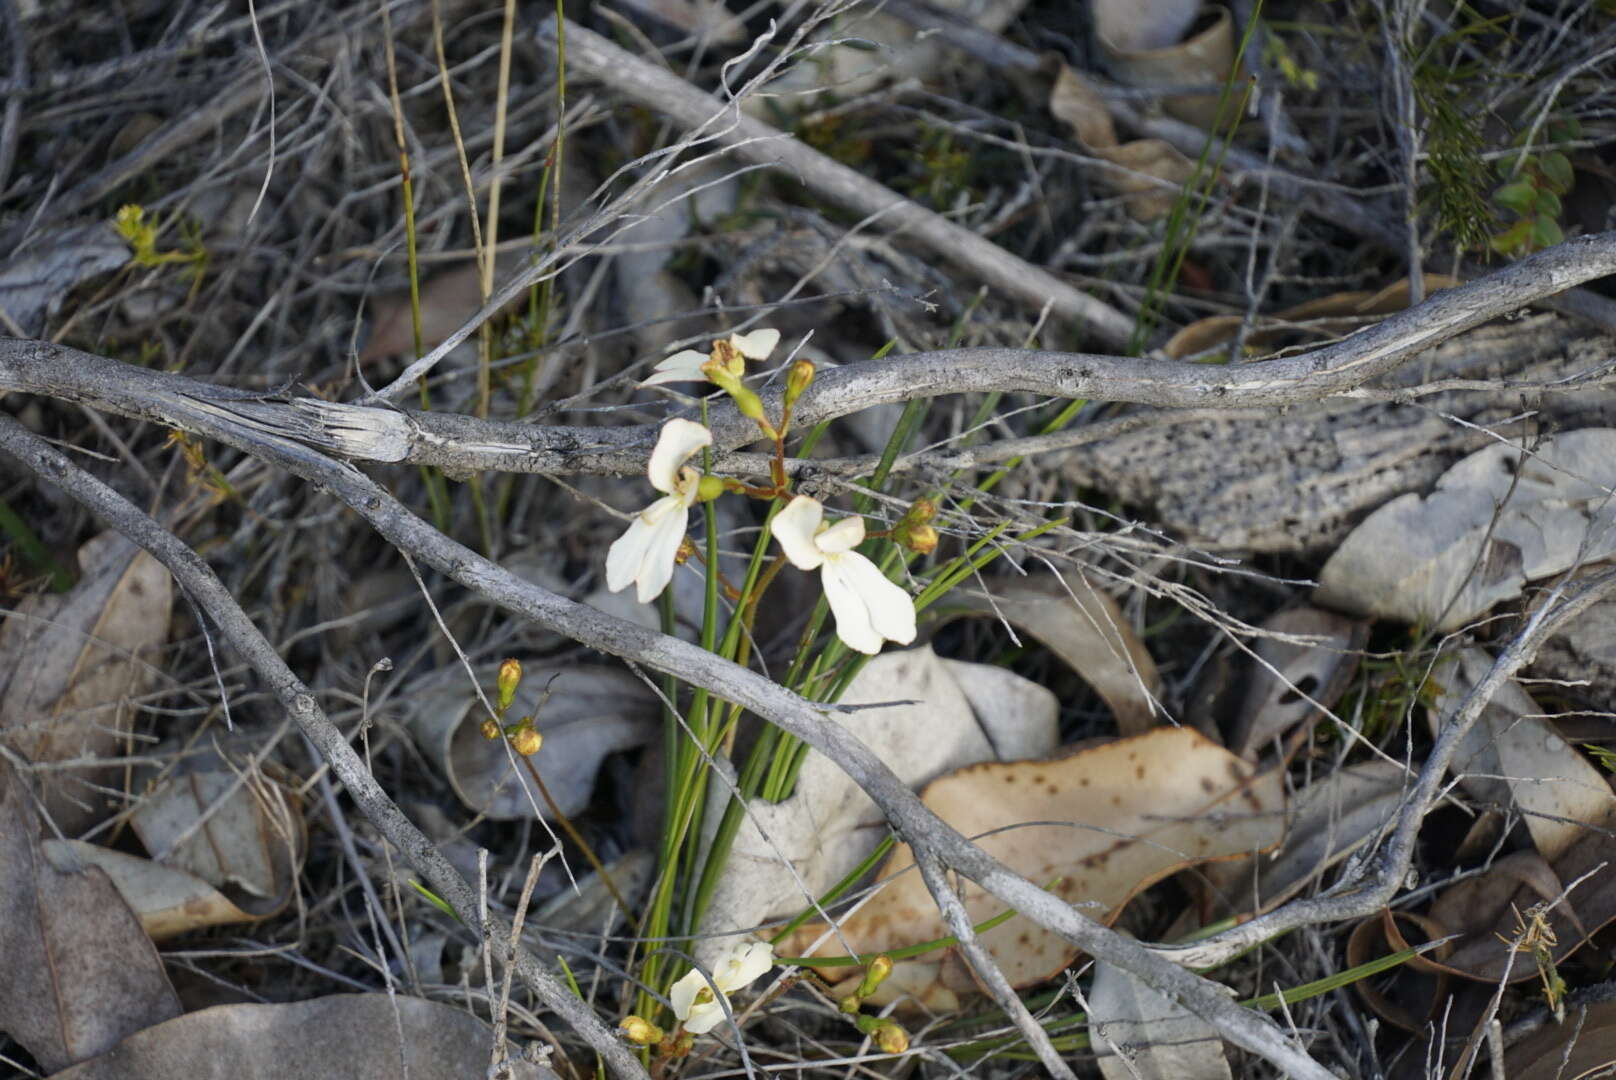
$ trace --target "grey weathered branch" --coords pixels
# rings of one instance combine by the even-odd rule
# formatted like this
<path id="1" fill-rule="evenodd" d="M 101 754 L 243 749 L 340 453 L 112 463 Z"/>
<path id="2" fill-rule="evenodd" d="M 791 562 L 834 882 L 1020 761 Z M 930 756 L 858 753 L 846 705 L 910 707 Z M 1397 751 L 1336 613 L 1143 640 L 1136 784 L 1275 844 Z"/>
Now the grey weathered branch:
<path id="1" fill-rule="evenodd" d="M 1301 404 L 1348 393 L 1456 334 L 1586 281 L 1616 272 L 1616 231 L 1568 241 L 1464 286 L 1436 293 L 1423 303 L 1329 345 L 1296 355 L 1246 365 L 1212 366 L 1088 354 L 987 348 L 917 353 L 823 371 L 795 408 L 802 427 L 881 404 L 961 392 L 1012 391 L 1187 409 L 1241 409 Z M 594 428 L 503 423 L 464 416 L 330 403 L 315 399 L 284 400 L 125 365 L 60 346 L 0 337 L 0 389 L 44 394 L 202 433 L 198 413 L 299 441 L 349 459 L 428 464 L 451 469 L 626 475 L 643 469 L 659 425 Z M 725 402 L 709 411 L 717 451 L 736 449 L 758 439 L 756 427 Z M 764 395 L 766 408 L 778 412 L 778 393 Z"/>

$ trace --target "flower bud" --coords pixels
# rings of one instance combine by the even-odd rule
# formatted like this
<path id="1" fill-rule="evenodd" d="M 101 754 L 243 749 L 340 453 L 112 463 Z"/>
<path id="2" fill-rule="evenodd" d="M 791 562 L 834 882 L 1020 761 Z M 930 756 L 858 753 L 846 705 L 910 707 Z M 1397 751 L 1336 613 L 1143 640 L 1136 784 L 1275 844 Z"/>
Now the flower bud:
<path id="1" fill-rule="evenodd" d="M 629 1041 L 641 1046 L 648 1046 L 660 1042 L 664 1036 L 662 1029 L 638 1015 L 631 1015 L 624 1018 L 620 1027 Z"/>
<path id="2" fill-rule="evenodd" d="M 893 962 L 890 956 L 883 954 L 872 959 L 865 969 L 865 973 L 857 991 L 859 997 L 869 997 L 876 989 L 890 974 L 893 968 Z"/>
<path id="3" fill-rule="evenodd" d="M 917 525 L 928 523 L 935 518 L 938 511 L 937 503 L 932 498 L 919 498 L 913 503 L 902 519 L 902 523 Z"/>
<path id="4" fill-rule="evenodd" d="M 862 997 L 856 992 L 839 1000 L 839 1008 L 841 1012 L 851 1015 L 856 1015 L 862 1007 L 863 1001 Z"/>
<path id="5" fill-rule="evenodd" d="M 515 658 L 508 658 L 502 662 L 498 670 L 497 683 L 497 695 L 498 707 L 501 713 L 510 707 L 522 676 L 521 664 Z"/>
<path id="6" fill-rule="evenodd" d="M 919 554 L 929 554 L 935 550 L 939 541 L 938 533 L 934 527 L 928 524 L 920 524 L 898 529 L 894 536 L 901 545 Z"/>
<path id="7" fill-rule="evenodd" d="M 793 363 L 787 377 L 784 399 L 787 408 L 792 407 L 800 396 L 812 383 L 816 369 L 814 364 L 806 359 L 799 359 Z"/>
<path id="8" fill-rule="evenodd" d="M 893 1054 L 903 1053 L 909 1046 L 908 1034 L 898 1023 L 890 1019 L 866 1015 L 860 1015 L 854 1023 L 861 1033 L 872 1038 L 879 1049 L 886 1053 Z"/>
<path id="9" fill-rule="evenodd" d="M 704 475 L 698 483 L 696 501 L 698 503 L 710 501 L 717 498 L 726 491 L 726 483 L 724 479 L 716 476 Z"/>
<path id="10" fill-rule="evenodd" d="M 501 730 L 498 724 L 491 716 L 482 721 L 479 730 L 483 737 L 490 740 L 496 739 L 501 736 Z"/>
<path id="11" fill-rule="evenodd" d="M 525 757 L 531 756 L 539 751 L 542 745 L 543 737 L 529 722 L 521 726 L 511 737 L 511 743 L 514 750 L 519 754 Z"/>

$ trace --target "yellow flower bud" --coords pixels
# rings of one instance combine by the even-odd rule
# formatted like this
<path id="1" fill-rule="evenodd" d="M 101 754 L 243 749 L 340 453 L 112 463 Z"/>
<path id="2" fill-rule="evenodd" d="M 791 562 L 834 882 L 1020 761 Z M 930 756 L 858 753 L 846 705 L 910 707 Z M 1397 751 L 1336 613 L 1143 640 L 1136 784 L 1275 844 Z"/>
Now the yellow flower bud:
<path id="1" fill-rule="evenodd" d="M 664 1036 L 662 1029 L 638 1015 L 630 1015 L 623 1020 L 620 1027 L 629 1041 L 641 1046 L 653 1045 L 661 1041 Z"/>
<path id="2" fill-rule="evenodd" d="M 499 710 L 502 713 L 510 707 L 522 676 L 521 664 L 515 658 L 508 658 L 502 662 L 498 670 L 497 683 L 497 697 Z"/>
<path id="3" fill-rule="evenodd" d="M 816 370 L 815 365 L 807 359 L 799 359 L 793 363 L 787 377 L 784 399 L 787 408 L 793 406 L 802 393 L 812 384 Z"/>
<path id="4" fill-rule="evenodd" d="M 928 524 L 919 524 L 901 530 L 898 536 L 899 542 L 905 547 L 919 554 L 929 554 L 935 550 L 939 541 L 938 533 L 934 527 Z"/>
<path id="5" fill-rule="evenodd" d="M 705 474 L 698 483 L 696 502 L 706 502 L 717 498 L 726 491 L 725 479 L 715 476 Z"/>
<path id="6" fill-rule="evenodd" d="M 839 1006 L 841 1012 L 852 1015 L 857 1014 L 862 1006 L 863 1000 L 861 996 L 856 992 L 840 999 Z"/>
<path id="7" fill-rule="evenodd" d="M 499 738 L 501 734 L 501 730 L 497 722 L 491 717 L 485 719 L 481 722 L 480 731 L 483 737 L 490 740 Z"/>
<path id="8" fill-rule="evenodd" d="M 933 499 L 927 498 L 920 498 L 913 503 L 904 517 L 904 521 L 916 524 L 923 524 L 931 521 L 936 515 L 938 511 L 937 503 Z"/>
<path id="9" fill-rule="evenodd" d="M 891 957 L 883 954 L 872 959 L 866 968 L 864 976 L 856 993 L 861 997 L 866 997 L 874 993 L 876 989 L 890 974 L 894 966 Z"/>
<path id="10" fill-rule="evenodd" d="M 909 1041 L 906 1031 L 896 1022 L 889 1020 L 885 1020 L 877 1028 L 874 1037 L 877 1046 L 884 1052 L 890 1054 L 902 1054 L 909 1048 Z"/>
<path id="11" fill-rule="evenodd" d="M 514 750 L 519 754 L 525 757 L 530 756 L 538 752 L 542 745 L 543 739 L 542 735 L 529 724 L 523 726 L 511 736 L 511 743 Z"/>

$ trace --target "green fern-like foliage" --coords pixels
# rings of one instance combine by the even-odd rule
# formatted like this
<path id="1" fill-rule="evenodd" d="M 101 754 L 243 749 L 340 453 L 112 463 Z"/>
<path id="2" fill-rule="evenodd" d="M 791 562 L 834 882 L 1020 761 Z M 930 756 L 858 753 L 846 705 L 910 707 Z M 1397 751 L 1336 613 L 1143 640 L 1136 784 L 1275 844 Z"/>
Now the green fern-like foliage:
<path id="1" fill-rule="evenodd" d="M 1453 73 L 1429 64 L 1415 68 L 1413 83 L 1416 101 L 1427 122 L 1426 138 L 1428 182 L 1421 194 L 1421 209 L 1433 216 L 1438 232 L 1449 237 L 1459 250 L 1487 250 L 1497 222 L 1490 198 L 1490 171 L 1482 156 L 1484 145 L 1480 118 L 1462 107 L 1464 84 L 1453 77 Z"/>

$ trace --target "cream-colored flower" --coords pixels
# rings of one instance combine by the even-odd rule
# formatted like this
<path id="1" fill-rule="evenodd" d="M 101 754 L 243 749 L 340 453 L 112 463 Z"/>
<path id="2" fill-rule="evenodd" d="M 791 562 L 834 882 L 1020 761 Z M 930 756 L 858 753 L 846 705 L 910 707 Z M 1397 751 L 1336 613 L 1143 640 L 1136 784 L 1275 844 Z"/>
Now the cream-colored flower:
<path id="1" fill-rule="evenodd" d="M 826 528 L 823 524 L 824 507 L 808 496 L 797 496 L 773 518 L 772 529 L 792 565 L 804 570 L 820 569 L 825 593 L 835 619 L 838 636 L 852 649 L 871 655 L 878 653 L 885 639 L 907 645 L 916 635 L 915 609 L 910 595 L 902 588 L 888 579 L 870 560 L 853 550 L 865 539 L 864 519 L 855 515 Z"/>
<path id="2" fill-rule="evenodd" d="M 606 562 L 608 588 L 615 593 L 636 582 L 639 602 L 647 603 L 659 595 L 671 579 L 678 549 L 686 534 L 689 508 L 695 503 L 701 478 L 698 471 L 684 464 L 693 455 L 713 442 L 710 430 L 690 420 L 674 419 L 664 424 L 646 470 L 652 486 L 666 494 L 637 515 L 625 533 L 609 549 Z"/>
<path id="3" fill-rule="evenodd" d="M 730 353 L 731 374 L 738 377 L 744 373 L 744 359 L 764 360 L 781 340 L 779 330 L 762 328 L 743 335 L 732 334 L 726 341 L 715 341 L 711 352 L 706 354 L 691 350 L 684 350 L 669 356 L 655 366 L 653 375 L 642 382 L 640 386 L 650 386 L 673 382 L 694 381 L 707 381 L 707 376 L 701 368 L 711 360 L 720 360 Z M 742 370 L 733 370 L 738 365 Z"/>
<path id="4" fill-rule="evenodd" d="M 768 943 L 755 941 L 739 943 L 713 965 L 711 985 L 699 970 L 692 970 L 674 984 L 670 991 L 670 998 L 675 1014 L 688 1032 L 699 1035 L 709 1031 L 724 1019 L 724 1012 L 713 991 L 713 987 L 726 996 L 746 986 L 767 972 L 774 964 L 773 947 Z"/>

